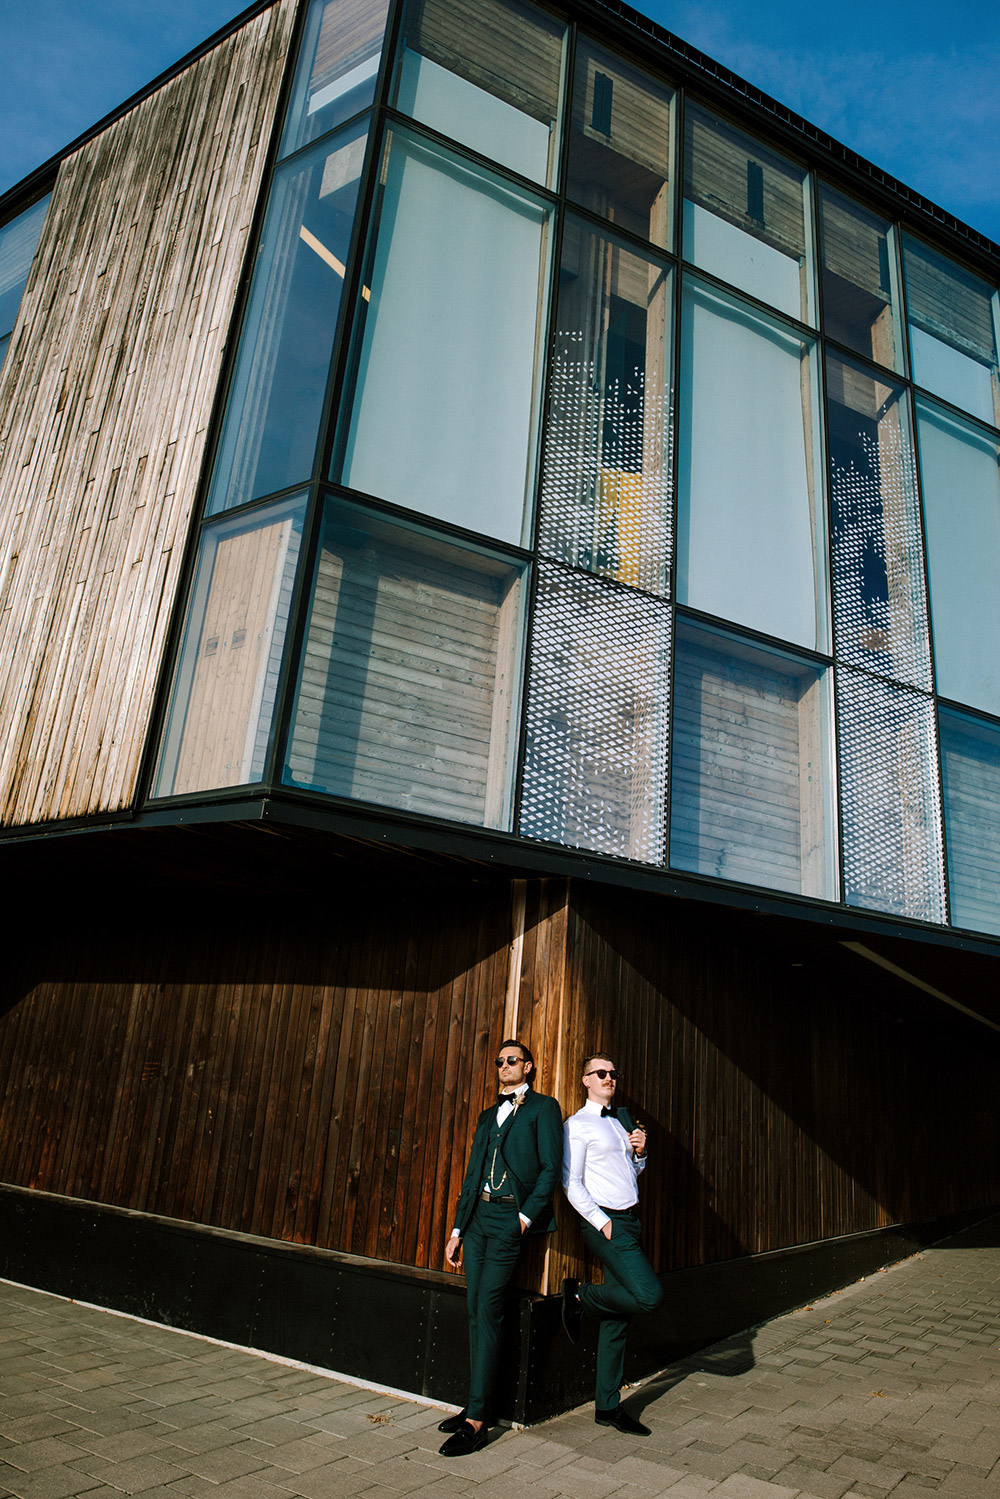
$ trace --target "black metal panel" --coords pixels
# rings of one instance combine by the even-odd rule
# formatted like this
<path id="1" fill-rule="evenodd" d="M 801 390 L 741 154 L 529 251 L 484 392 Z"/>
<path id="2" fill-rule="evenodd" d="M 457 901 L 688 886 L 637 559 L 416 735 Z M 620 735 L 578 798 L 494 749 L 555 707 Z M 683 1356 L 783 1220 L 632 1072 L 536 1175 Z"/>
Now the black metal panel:
<path id="1" fill-rule="evenodd" d="M 447 1402 L 463 1404 L 469 1375 L 463 1289 L 423 1272 L 260 1239 L 246 1239 L 213 1230 L 0 1185 L 0 1275 L 10 1280 Z M 995 1207 L 927 1223 L 862 1234 L 681 1271 L 664 1278 L 665 1299 L 657 1314 L 636 1319 L 630 1337 L 625 1376 L 632 1382 L 702 1348 L 709 1368 L 735 1374 L 753 1366 L 754 1329 L 763 1322 L 986 1217 Z M 586 1323 L 580 1345 L 571 1346 L 562 1333 L 559 1300 L 513 1293 L 507 1302 L 506 1358 L 496 1415 L 528 1423 L 593 1399 L 597 1327 Z"/>

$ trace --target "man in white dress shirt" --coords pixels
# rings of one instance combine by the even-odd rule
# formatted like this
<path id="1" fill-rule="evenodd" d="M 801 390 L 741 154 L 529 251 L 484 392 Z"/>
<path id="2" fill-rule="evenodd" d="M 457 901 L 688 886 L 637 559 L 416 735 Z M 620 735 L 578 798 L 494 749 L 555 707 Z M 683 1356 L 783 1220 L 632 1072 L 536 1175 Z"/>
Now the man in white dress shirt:
<path id="1" fill-rule="evenodd" d="M 612 1058 L 597 1053 L 585 1061 L 582 1081 L 588 1097 L 583 1107 L 566 1121 L 564 1129 L 563 1187 L 572 1206 L 581 1217 L 583 1236 L 588 1248 L 604 1263 L 604 1285 L 582 1285 L 569 1278 L 563 1282 L 563 1325 L 574 1343 L 579 1337 L 581 1314 L 600 1318 L 598 1347 L 595 1421 L 630 1434 L 647 1435 L 651 1431 L 620 1406 L 626 1334 L 632 1314 L 654 1311 L 662 1300 L 662 1288 L 641 1247 L 637 1183 L 646 1163 L 646 1135 L 643 1126 L 636 1126 L 626 1109 L 613 1106 L 618 1079 Z"/>

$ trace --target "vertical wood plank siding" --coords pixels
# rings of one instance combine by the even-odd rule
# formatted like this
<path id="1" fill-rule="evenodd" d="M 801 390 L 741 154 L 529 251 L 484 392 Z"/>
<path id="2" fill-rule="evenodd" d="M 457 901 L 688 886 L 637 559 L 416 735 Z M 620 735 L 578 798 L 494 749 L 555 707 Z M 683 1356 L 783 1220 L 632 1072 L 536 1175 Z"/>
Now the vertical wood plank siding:
<path id="1" fill-rule="evenodd" d="M 0 692 L 6 717 L 0 751 L 0 819 L 14 825 L 123 808 L 132 800 L 204 450 L 207 428 L 289 44 L 294 0 L 274 4 L 63 162 L 0 382 Z"/>
<path id="2" fill-rule="evenodd" d="M 664 1271 L 945 1213 L 1000 1197 L 995 1108 L 999 1054 L 991 1036 L 940 1007 L 912 1019 L 915 992 L 831 940 L 811 938 L 793 946 L 753 920 L 666 908 L 663 902 L 542 880 L 513 885 L 439 882 L 430 873 L 422 886 L 332 882 L 324 905 L 276 913 L 266 900 L 242 910 L 206 892 L 203 905 L 167 907 L 150 892 L 145 917 L 102 925 L 95 909 L 66 912 L 46 949 L 6 968 L 7 1005 L 0 1015 L 0 1068 L 7 1093 L 0 1121 L 0 1181 L 415 1266 L 439 1269 L 478 1110 L 494 1096 L 496 1047 L 509 1030 L 530 1040 L 540 1064 L 540 1086 L 571 1112 L 582 1099 L 580 1062 L 586 1047 L 611 1051 L 620 1067 L 624 1097 L 650 1129 L 651 1161 L 642 1188 L 647 1239 L 655 1265 Z M 558 1200 L 558 1236 L 528 1252 L 520 1277 L 527 1288 L 555 1292 L 563 1274 L 584 1269 L 580 1236 L 568 1205 Z"/>

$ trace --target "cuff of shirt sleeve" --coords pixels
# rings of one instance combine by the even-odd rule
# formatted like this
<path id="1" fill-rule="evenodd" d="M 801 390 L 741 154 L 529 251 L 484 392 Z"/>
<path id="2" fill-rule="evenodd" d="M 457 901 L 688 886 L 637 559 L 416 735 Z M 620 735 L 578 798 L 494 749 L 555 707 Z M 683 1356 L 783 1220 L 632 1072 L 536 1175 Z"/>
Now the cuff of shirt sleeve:
<path id="1" fill-rule="evenodd" d="M 588 1220 L 597 1231 L 603 1233 L 604 1227 L 612 1221 L 608 1215 L 598 1209 L 589 1216 Z"/>
<path id="2" fill-rule="evenodd" d="M 519 1218 L 525 1229 L 530 1228 L 531 1220 L 521 1213 L 518 1214 Z"/>

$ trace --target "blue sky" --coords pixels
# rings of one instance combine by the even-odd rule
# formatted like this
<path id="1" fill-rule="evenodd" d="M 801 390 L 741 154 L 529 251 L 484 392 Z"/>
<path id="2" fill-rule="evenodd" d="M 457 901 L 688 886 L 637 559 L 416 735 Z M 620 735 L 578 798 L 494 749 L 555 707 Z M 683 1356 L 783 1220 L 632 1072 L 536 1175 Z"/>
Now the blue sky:
<path id="1" fill-rule="evenodd" d="M 968 0 L 954 8 L 925 0 L 803 4 L 801 0 L 647 0 L 639 9 L 1000 243 L 1000 4 L 995 0 Z M 0 50 L 4 58 L 0 106 L 0 192 L 11 186 L 241 10 L 232 0 L 0 0 Z"/>

